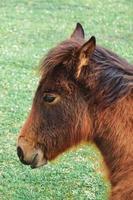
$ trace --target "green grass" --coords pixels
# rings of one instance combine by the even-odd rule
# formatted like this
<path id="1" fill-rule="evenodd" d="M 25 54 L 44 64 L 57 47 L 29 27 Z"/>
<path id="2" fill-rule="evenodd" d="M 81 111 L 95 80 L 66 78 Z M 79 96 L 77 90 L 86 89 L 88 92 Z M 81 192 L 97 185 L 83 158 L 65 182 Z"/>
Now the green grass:
<path id="1" fill-rule="evenodd" d="M 59 0 L 50 0 L 46 1 L 42 0 L 1 0 L 0 3 L 0 89 L 0 200 L 79 200 L 106 200 L 109 188 L 109 184 L 104 173 L 102 161 L 100 154 L 93 145 L 80 146 L 79 149 L 66 153 L 53 162 L 42 168 L 36 170 L 32 170 L 28 167 L 21 165 L 16 154 L 16 139 L 20 128 L 26 117 L 31 105 L 32 100 L 39 78 L 37 68 L 40 58 L 52 47 L 57 43 L 67 38 L 71 33 L 77 22 L 81 22 L 85 28 L 87 37 L 95 35 L 98 43 L 113 50 L 131 62 L 133 61 L 132 53 L 133 45 L 133 17 L 132 13 L 133 5 L 132 0 L 105 0 L 101 1 L 97 0 Z"/>

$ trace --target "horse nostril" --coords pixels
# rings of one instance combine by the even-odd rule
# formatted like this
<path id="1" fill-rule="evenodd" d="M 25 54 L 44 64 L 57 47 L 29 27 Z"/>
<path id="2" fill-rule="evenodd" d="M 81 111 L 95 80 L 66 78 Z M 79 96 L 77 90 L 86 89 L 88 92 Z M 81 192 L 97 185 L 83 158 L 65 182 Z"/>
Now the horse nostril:
<path id="1" fill-rule="evenodd" d="M 24 157 L 23 151 L 22 151 L 21 147 L 18 146 L 17 149 L 17 154 L 21 161 L 23 161 Z"/>

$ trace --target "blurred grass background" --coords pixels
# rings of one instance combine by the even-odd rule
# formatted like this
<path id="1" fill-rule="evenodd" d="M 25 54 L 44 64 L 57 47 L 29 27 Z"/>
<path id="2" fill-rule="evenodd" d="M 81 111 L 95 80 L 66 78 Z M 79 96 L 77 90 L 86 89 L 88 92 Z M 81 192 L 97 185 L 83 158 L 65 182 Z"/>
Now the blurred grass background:
<path id="1" fill-rule="evenodd" d="M 75 150 L 66 153 L 60 157 L 55 161 L 40 169 L 32 170 L 28 167 L 21 165 L 16 154 L 16 140 L 18 132 L 24 121 L 30 108 L 33 96 L 39 79 L 38 72 L 38 64 L 43 55 L 52 47 L 61 41 L 69 37 L 74 29 L 76 23 L 79 22 L 84 26 L 87 38 L 95 34 L 98 43 L 114 51 L 131 62 L 133 61 L 132 53 L 133 47 L 133 4 L 132 0 L 105 0 L 101 1 L 97 0 L 59 0 L 1 0 L 0 3 L 0 200 L 81 200 L 106 200 L 108 195 L 109 185 L 104 171 L 103 162 L 100 154 L 93 144 L 84 145 Z"/>

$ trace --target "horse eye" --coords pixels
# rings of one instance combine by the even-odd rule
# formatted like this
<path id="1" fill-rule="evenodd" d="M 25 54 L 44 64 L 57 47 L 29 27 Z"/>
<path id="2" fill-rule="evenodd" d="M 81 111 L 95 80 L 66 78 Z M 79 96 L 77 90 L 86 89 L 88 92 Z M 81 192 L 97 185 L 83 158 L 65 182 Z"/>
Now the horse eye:
<path id="1" fill-rule="evenodd" d="M 56 98 L 57 97 L 51 94 L 45 94 L 43 97 L 43 99 L 45 102 L 52 103 Z"/>

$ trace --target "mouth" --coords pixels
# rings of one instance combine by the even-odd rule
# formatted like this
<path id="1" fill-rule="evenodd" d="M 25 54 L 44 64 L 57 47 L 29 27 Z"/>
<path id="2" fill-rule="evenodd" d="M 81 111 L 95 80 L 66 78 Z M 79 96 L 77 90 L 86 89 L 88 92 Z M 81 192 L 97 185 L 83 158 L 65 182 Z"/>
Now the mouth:
<path id="1" fill-rule="evenodd" d="M 38 152 L 34 157 L 30 165 L 32 169 L 36 168 L 37 164 L 37 162 Z"/>
<path id="2" fill-rule="evenodd" d="M 30 164 L 31 169 L 34 169 L 42 166 L 47 164 L 47 160 L 45 159 L 44 158 L 43 162 L 39 162 L 39 157 L 38 152 L 34 157 L 31 163 Z"/>
<path id="3" fill-rule="evenodd" d="M 29 153 L 24 153 L 24 151 L 19 145 L 17 148 L 17 154 L 19 158 L 19 159 L 24 165 L 28 165 L 33 169 L 40 167 L 47 164 L 47 160 L 48 160 L 46 156 L 42 150 L 40 149 L 35 150 Z"/>

